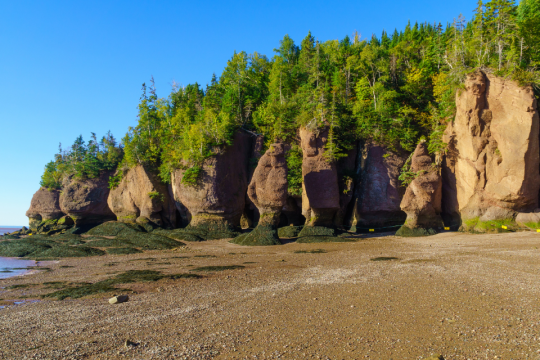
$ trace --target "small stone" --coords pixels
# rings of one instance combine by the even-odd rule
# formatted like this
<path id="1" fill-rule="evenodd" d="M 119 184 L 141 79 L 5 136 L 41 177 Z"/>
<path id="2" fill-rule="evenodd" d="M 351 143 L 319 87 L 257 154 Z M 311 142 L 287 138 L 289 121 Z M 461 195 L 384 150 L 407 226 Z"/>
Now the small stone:
<path id="1" fill-rule="evenodd" d="M 120 303 L 127 302 L 129 299 L 128 295 L 120 295 L 118 296 L 114 296 L 114 297 L 109 299 L 109 303 L 112 304 L 116 304 Z"/>
<path id="2" fill-rule="evenodd" d="M 135 346 L 139 345 L 138 344 L 129 340 L 128 338 L 125 343 L 125 347 L 127 348 Z"/>

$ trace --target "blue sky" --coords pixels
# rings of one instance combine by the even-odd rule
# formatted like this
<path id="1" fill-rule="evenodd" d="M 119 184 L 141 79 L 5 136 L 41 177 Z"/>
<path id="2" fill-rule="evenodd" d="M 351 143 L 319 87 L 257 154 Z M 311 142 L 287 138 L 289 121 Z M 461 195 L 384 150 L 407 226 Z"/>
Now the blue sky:
<path id="1" fill-rule="evenodd" d="M 259 52 L 270 57 L 284 35 L 289 34 L 298 45 L 309 30 L 319 40 L 340 39 L 357 31 L 365 38 L 385 30 L 403 29 L 409 21 L 450 22 L 461 13 L 470 19 L 476 1 L 455 0 L 450 2 L 418 1 L 274 1 L 269 2 L 243 1 L 226 2 L 220 1 L 29 1 L 0 1 L 0 135 L 1 174 L 0 179 L 0 225 L 28 225 L 25 215 L 33 194 L 38 188 L 44 165 L 53 158 L 60 142 L 67 148 L 80 133 L 87 141 L 92 131 L 100 136 L 111 130 L 119 140 L 129 127 L 136 124 L 136 114 L 141 85 L 154 75 L 159 96 L 168 96 L 173 81 L 183 85 L 195 82 L 206 85 L 214 72 L 219 75 L 234 51 Z"/>

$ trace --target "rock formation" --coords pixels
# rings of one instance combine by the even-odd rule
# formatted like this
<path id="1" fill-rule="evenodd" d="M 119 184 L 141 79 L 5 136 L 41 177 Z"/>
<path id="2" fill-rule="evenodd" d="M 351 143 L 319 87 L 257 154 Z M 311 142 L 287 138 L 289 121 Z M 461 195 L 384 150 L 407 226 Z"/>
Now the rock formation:
<path id="1" fill-rule="evenodd" d="M 422 141 L 418 145 L 412 157 L 411 162 L 410 171 L 416 174 L 416 176 L 407 187 L 406 191 L 401 203 L 401 209 L 408 215 L 405 223 L 398 231 L 395 235 L 402 236 L 414 236 L 431 234 L 435 234 L 437 229 L 443 227 L 443 223 L 440 215 L 441 211 L 441 205 L 442 183 L 438 168 L 433 165 L 433 160 L 429 154 L 426 142 Z"/>
<path id="2" fill-rule="evenodd" d="M 536 100 L 531 87 L 522 87 L 514 82 L 477 71 L 467 77 L 464 90 L 458 91 L 456 98 L 457 111 L 454 123 L 448 125 L 443 140 L 449 144 L 449 151 L 444 162 L 443 171 L 445 185 L 443 193 L 444 212 L 461 221 L 476 219 L 484 221 L 512 219 L 517 212 L 530 212 L 537 208 L 540 183 L 539 166 L 539 120 Z"/>
<path id="3" fill-rule="evenodd" d="M 42 221 L 58 219 L 64 215 L 60 207 L 60 196 L 61 192 L 58 190 L 48 190 L 45 188 L 41 187 L 33 196 L 30 207 L 26 213 L 26 215 L 29 219 L 29 225 L 31 230 L 36 230 Z"/>
<path id="4" fill-rule="evenodd" d="M 107 201 L 110 208 L 119 221 L 128 222 L 145 222 L 145 218 L 151 222 L 161 227 L 173 228 L 176 227 L 176 210 L 174 200 L 170 194 L 168 187 L 159 180 L 156 175 L 139 165 L 127 171 L 119 185 L 116 188 L 111 190 Z"/>
<path id="5" fill-rule="evenodd" d="M 272 144 L 265 154 L 260 159 L 248 188 L 247 194 L 259 211 L 260 216 L 259 225 L 268 225 L 277 226 L 279 222 L 279 218 L 282 208 L 286 205 L 288 196 L 287 191 L 287 165 L 285 159 L 285 153 L 283 144 Z"/>
<path id="6" fill-rule="evenodd" d="M 81 180 L 75 179 L 71 176 L 65 178 L 62 184 L 62 195 L 60 198 L 60 207 L 63 213 L 70 216 L 74 221 L 76 226 L 95 224 L 99 224 L 105 221 L 116 220 L 116 217 L 109 207 L 107 201 L 109 194 L 108 182 L 112 172 L 101 172 L 99 177 L 91 179 Z"/>
<path id="7" fill-rule="evenodd" d="M 280 220 L 280 215 L 283 207 L 286 205 L 288 197 L 287 170 L 287 164 L 285 160 L 285 153 L 283 144 L 276 143 L 271 145 L 259 161 L 247 190 L 248 197 L 258 209 L 260 216 L 257 227 L 250 233 L 235 239 L 234 243 L 246 245 L 269 245 L 280 244 L 277 234 L 277 226 Z"/>
<path id="8" fill-rule="evenodd" d="M 251 137 L 247 134 L 239 132 L 235 135 L 233 145 L 221 150 L 219 154 L 206 159 L 203 164 L 201 174 L 196 185 L 189 185 L 182 183 L 185 170 L 179 169 L 172 173 L 172 186 L 175 200 L 187 208 L 192 217 L 190 227 L 211 224 L 239 226 L 241 217 L 244 211 L 245 197 L 247 187 L 248 161 L 251 145 Z"/>
<path id="9" fill-rule="evenodd" d="M 302 207 L 302 214 L 306 219 L 306 225 L 311 226 L 334 226 L 334 218 L 336 213 L 340 208 L 340 201 L 338 181 L 336 166 L 333 162 L 328 162 L 324 157 L 324 148 L 326 144 L 328 135 L 328 129 L 323 130 L 311 131 L 303 127 L 300 130 L 301 145 L 303 153 L 302 174 L 303 178 Z"/>
<path id="10" fill-rule="evenodd" d="M 351 222 L 353 231 L 359 228 L 382 227 L 402 225 L 407 215 L 401 210 L 400 205 L 404 192 L 404 188 L 400 186 L 399 175 L 408 155 L 395 153 L 376 143 L 367 142 L 358 153 L 356 169 L 357 181 L 354 188 L 354 204 Z"/>

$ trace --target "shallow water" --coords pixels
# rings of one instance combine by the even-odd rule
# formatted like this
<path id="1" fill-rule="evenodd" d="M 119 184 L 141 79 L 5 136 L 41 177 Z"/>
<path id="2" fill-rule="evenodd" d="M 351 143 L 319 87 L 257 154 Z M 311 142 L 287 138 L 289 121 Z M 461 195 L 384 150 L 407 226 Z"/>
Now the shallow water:
<path id="1" fill-rule="evenodd" d="M 23 227 L 0 227 L 0 235 L 3 235 L 5 233 L 10 233 L 21 229 Z"/>
<path id="2" fill-rule="evenodd" d="M 24 274 L 28 270 L 27 267 L 31 267 L 36 265 L 36 262 L 32 260 L 22 260 L 14 258 L 10 258 L 0 257 L 0 279 L 3 279 Z"/>

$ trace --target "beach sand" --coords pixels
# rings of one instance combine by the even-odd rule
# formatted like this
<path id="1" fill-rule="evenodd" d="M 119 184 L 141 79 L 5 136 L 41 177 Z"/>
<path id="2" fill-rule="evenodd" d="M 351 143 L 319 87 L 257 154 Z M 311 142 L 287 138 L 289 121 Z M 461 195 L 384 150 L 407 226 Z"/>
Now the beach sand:
<path id="1" fill-rule="evenodd" d="M 122 358 L 165 359 L 421 359 L 432 354 L 441 354 L 447 359 L 537 359 L 540 353 L 540 261 L 540 233 L 522 232 L 490 235 L 472 235 L 457 233 L 445 233 L 423 238 L 400 238 L 392 236 L 364 237 L 355 243 L 290 244 L 270 247 L 242 247 L 223 240 L 191 243 L 178 251 L 146 252 L 142 254 L 70 259 L 47 265 L 52 271 L 43 271 L 27 276 L 0 280 L 0 286 L 35 284 L 54 281 L 93 282 L 109 278 L 126 270 L 149 269 L 171 273 L 190 273 L 194 267 L 213 265 L 243 265 L 243 269 L 204 273 L 201 279 L 160 280 L 156 282 L 120 285 L 131 289 L 128 303 L 110 305 L 107 300 L 113 293 L 72 300 L 45 300 L 8 306 L 0 310 L 0 357 L 4 359 L 118 359 Z M 52 291 L 38 285 L 20 289 L 2 289 L 0 294 L 1 299 L 39 299 L 39 295 Z M 324 253 L 295 253 L 323 248 Z M 382 261 L 371 260 L 380 257 L 394 257 L 398 259 Z M 136 344 L 126 346 L 126 339 Z"/>

